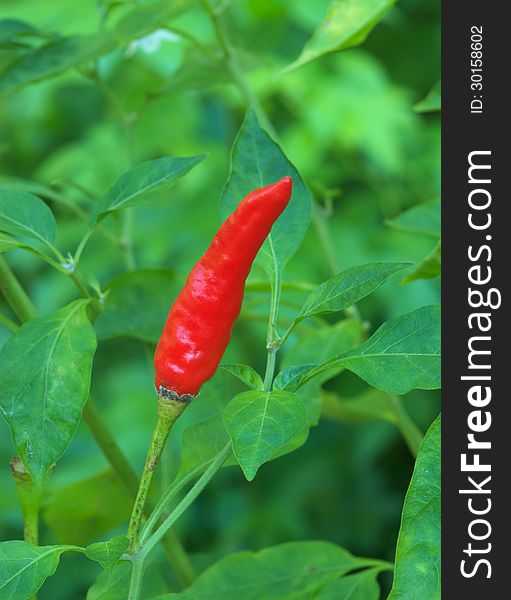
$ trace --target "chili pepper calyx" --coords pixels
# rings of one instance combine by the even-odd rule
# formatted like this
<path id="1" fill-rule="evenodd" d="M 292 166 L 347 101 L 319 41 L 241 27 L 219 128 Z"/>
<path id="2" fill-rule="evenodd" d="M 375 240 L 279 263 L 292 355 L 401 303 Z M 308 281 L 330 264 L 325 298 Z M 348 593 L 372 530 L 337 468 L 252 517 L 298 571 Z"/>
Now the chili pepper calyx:
<path id="1" fill-rule="evenodd" d="M 162 385 L 160 385 L 157 391 L 159 398 L 187 404 L 191 402 L 196 396 L 192 394 L 187 393 L 183 394 L 179 394 L 173 390 L 167 388 Z"/>

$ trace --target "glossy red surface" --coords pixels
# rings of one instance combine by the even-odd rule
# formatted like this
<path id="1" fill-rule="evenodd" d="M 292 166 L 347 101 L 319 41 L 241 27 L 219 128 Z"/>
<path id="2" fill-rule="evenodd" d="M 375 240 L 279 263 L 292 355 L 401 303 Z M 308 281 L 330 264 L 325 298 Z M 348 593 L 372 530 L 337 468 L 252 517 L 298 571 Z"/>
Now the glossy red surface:
<path id="1" fill-rule="evenodd" d="M 158 391 L 161 386 L 180 395 L 187 394 L 196 395 L 202 386 L 215 372 L 230 340 L 232 329 L 241 309 L 243 299 L 245 283 L 253 261 L 274 223 L 287 206 L 292 192 L 292 181 L 289 176 L 273 184 L 255 190 L 243 199 L 235 210 L 220 227 L 209 247 L 193 268 L 182 290 L 171 307 L 155 353 L 155 384 Z"/>

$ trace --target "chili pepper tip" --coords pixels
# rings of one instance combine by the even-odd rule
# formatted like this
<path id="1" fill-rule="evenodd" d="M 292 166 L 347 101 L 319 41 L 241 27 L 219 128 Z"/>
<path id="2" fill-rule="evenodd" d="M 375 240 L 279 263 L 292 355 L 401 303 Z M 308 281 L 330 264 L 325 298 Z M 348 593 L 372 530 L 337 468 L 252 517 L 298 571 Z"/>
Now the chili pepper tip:
<path id="1" fill-rule="evenodd" d="M 289 176 L 285 176 L 287 177 L 284 177 L 274 185 L 281 186 L 287 191 L 290 191 L 292 187 L 292 178 Z"/>

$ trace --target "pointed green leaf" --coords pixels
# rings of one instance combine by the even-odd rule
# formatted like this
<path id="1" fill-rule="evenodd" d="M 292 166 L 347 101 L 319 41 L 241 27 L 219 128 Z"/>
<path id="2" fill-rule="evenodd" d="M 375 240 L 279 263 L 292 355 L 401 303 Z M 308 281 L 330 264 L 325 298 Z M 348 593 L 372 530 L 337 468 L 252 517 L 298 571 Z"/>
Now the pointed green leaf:
<path id="1" fill-rule="evenodd" d="M 26 42 L 25 38 L 36 37 L 40 37 L 40 33 L 28 23 L 19 20 L 9 19 L 2 19 L 0 22 L 0 49 L 4 49 L 14 47 L 14 48 L 18 47 Z"/>
<path id="2" fill-rule="evenodd" d="M 48 206 L 39 198 L 27 192 L 10 190 L 0 190 L 0 230 L 15 236 L 19 235 L 34 239 L 51 248 L 55 242 L 56 230 L 56 225 L 54 217 Z"/>
<path id="3" fill-rule="evenodd" d="M 0 76 L 0 94 L 15 91 L 29 84 L 57 75 L 66 70 L 92 60 L 114 49 L 116 44 L 112 35 L 107 33 L 84 36 L 76 36 L 52 40 L 41 46 L 29 49 L 22 53 L 19 58 L 11 63 Z"/>
<path id="4" fill-rule="evenodd" d="M 287 67 L 283 72 L 288 72 L 297 68 L 328 53 L 341 51 L 361 44 L 370 32 L 384 16 L 391 7 L 395 4 L 396 0 L 333 0 L 330 5 L 326 16 L 306 44 L 297 60 Z"/>
<path id="5" fill-rule="evenodd" d="M 86 314 L 87 301 L 79 300 L 51 314 L 33 319 L 21 326 L 8 340 L 0 351 L 0 410 L 10 427 L 15 447 L 25 466 L 38 486 L 42 485 L 48 474 L 48 470 L 63 454 L 74 436 L 89 390 L 92 362 L 96 344 L 94 332 Z"/>
<path id="6" fill-rule="evenodd" d="M 402 284 L 406 284 L 419 279 L 429 279 L 437 277 L 441 274 L 441 243 L 440 239 L 430 253 L 417 265 L 415 269 L 402 280 Z"/>
<path id="7" fill-rule="evenodd" d="M 259 467 L 306 426 L 307 422 L 307 415 L 305 407 L 300 398 L 288 392 L 275 391 L 275 392 L 249 391 L 237 395 L 229 403 L 224 412 L 224 421 L 233 443 L 233 451 L 246 477 L 250 481 L 254 478 Z"/>
<path id="8" fill-rule="evenodd" d="M 357 302 L 378 288 L 393 275 L 404 268 L 411 265 L 411 263 L 399 263 L 386 262 L 382 263 L 372 263 L 351 268 L 341 272 L 315 288 L 307 298 L 296 320 L 300 321 L 314 315 L 335 312 L 343 310 Z"/>
<path id="9" fill-rule="evenodd" d="M 99 562 L 106 572 L 112 572 L 115 566 L 129 546 L 129 539 L 124 536 L 116 536 L 107 541 L 95 543 L 86 547 L 85 552 L 86 556 L 90 559 Z"/>
<path id="10" fill-rule="evenodd" d="M 251 388 L 257 390 L 263 390 L 263 382 L 259 374 L 251 367 L 247 365 L 237 364 L 229 364 L 227 365 L 221 365 L 221 368 L 235 377 Z"/>
<path id="11" fill-rule="evenodd" d="M 322 586 L 353 570 L 365 567 L 370 561 L 353 556 L 348 551 L 331 543 L 320 541 L 287 542 L 258 552 L 241 552 L 228 555 L 205 571 L 183 592 L 161 597 L 178 600 L 241 600 L 273 600 L 307 598 L 314 598 Z"/>
<path id="12" fill-rule="evenodd" d="M 424 307 L 386 322 L 363 344 L 355 349 L 333 358 L 303 373 L 299 385 L 303 385 L 311 379 L 332 369 L 346 368 L 355 373 L 369 384 L 390 394 L 401 395 L 413 389 L 436 389 L 440 387 L 440 307 L 435 305 Z"/>
<path id="13" fill-rule="evenodd" d="M 411 233 L 417 233 L 430 236 L 438 239 L 440 237 L 441 225 L 441 208 L 439 200 L 430 200 L 404 211 L 393 219 L 386 221 L 387 225 L 395 229 Z"/>
<path id="14" fill-rule="evenodd" d="M 181 178 L 206 157 L 204 154 L 187 157 L 167 157 L 143 162 L 125 172 L 100 199 L 93 216 L 95 223 L 110 213 L 127 208 L 154 198 L 156 194 L 169 189 Z"/>
<path id="15" fill-rule="evenodd" d="M 397 546 L 394 581 L 389 600 L 410 600 L 410 590 L 413 590 L 413 598 L 439 600 L 441 596 L 441 580 L 440 576 L 441 562 L 441 421 L 439 416 L 430 427 L 420 448 L 410 485 L 405 500 Z"/>
<path id="16" fill-rule="evenodd" d="M 276 222 L 258 255 L 258 259 L 270 273 L 279 272 L 300 246 L 311 219 L 311 196 L 295 167 L 291 164 L 279 146 L 260 125 L 254 112 L 249 110 L 235 141 L 231 156 L 230 175 L 223 192 L 222 203 L 222 215 L 225 219 L 246 195 L 255 189 L 271 184 L 286 176 L 291 176 L 293 183 L 293 194 L 288 206 Z"/>
<path id="17" fill-rule="evenodd" d="M 36 546 L 23 541 L 16 540 L 12 541 L 0 542 L 0 597 L 9 600 L 26 600 L 34 595 L 48 577 L 54 574 L 59 563 L 61 554 L 67 550 L 74 550 L 78 548 L 71 546 Z"/>

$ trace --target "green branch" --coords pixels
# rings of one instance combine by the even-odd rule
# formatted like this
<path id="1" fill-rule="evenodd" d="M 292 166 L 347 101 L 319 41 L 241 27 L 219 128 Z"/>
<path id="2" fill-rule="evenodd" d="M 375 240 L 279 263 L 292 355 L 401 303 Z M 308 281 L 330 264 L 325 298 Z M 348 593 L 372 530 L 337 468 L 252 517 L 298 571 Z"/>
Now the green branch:
<path id="1" fill-rule="evenodd" d="M 111 466 L 134 500 L 137 496 L 139 481 L 135 472 L 106 425 L 102 415 L 93 399 L 89 397 L 83 413 L 84 418 L 96 442 Z M 181 584 L 185 587 L 189 586 L 194 580 L 196 576 L 195 571 L 177 535 L 171 529 L 161 542 L 166 555 Z M 149 498 L 146 503 L 146 515 L 154 515 L 155 506 Z"/>
<path id="2" fill-rule="evenodd" d="M 37 312 L 32 302 L 13 273 L 4 257 L 0 256 L 0 290 L 13 311 L 22 322 L 28 321 L 36 316 Z"/>
<path id="3" fill-rule="evenodd" d="M 237 54 L 230 40 L 220 15 L 211 5 L 210 0 L 201 0 L 204 9 L 208 15 L 212 23 L 218 42 L 223 54 L 225 64 L 233 79 L 248 105 L 252 107 L 261 123 L 273 137 L 277 136 L 274 128 L 259 100 L 252 90 L 246 78 Z"/>

